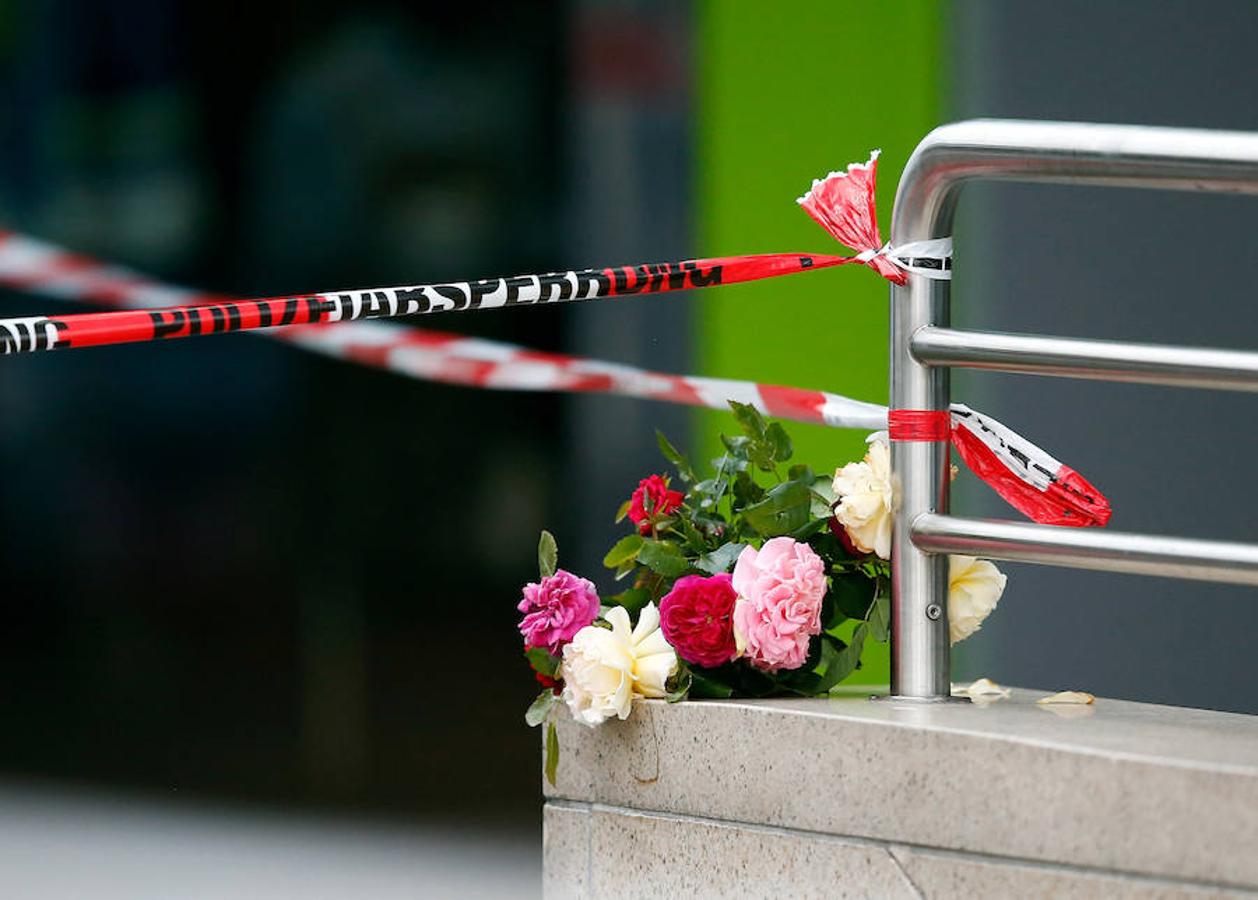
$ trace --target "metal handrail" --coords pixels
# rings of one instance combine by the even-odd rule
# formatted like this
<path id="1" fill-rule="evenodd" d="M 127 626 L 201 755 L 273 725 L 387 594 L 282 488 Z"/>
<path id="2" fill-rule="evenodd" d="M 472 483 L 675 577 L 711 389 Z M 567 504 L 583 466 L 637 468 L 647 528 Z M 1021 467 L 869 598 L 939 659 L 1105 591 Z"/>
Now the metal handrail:
<path id="1" fill-rule="evenodd" d="M 892 543 L 891 694 L 902 699 L 945 700 L 951 691 L 946 602 L 949 552 L 979 552 L 992 558 L 1258 585 L 1258 546 L 948 517 L 948 448 L 946 442 L 892 442 L 892 474 L 900 495 Z M 1258 134 L 1097 124 L 976 120 L 939 127 L 919 144 L 907 164 L 896 195 L 891 233 L 892 246 L 950 235 L 960 186 L 973 179 L 1258 194 Z M 891 288 L 891 409 L 946 411 L 950 403 L 949 365 L 1021 372 L 1211 388 L 1258 390 L 1258 354 L 951 330 L 949 326 L 950 282 L 910 273 L 907 284 Z"/>
<path id="2" fill-rule="evenodd" d="M 919 549 L 938 554 L 956 553 L 1009 561 L 1227 583 L 1258 585 L 1258 545 L 1039 525 L 1020 522 L 964 518 L 927 513 L 918 516 L 912 523 L 913 542 Z"/>
<path id="3" fill-rule="evenodd" d="M 931 366 L 963 367 L 1027 374 L 1236 391 L 1258 391 L 1258 353 L 1252 352 L 1030 335 L 925 327 L 916 331 L 910 338 L 911 353 L 918 361 Z"/>

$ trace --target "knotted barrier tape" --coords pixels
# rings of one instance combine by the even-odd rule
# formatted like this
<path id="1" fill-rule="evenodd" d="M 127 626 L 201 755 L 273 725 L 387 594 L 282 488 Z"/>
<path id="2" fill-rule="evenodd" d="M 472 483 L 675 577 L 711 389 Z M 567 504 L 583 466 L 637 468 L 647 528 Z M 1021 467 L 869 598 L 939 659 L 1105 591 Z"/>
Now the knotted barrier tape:
<path id="1" fill-rule="evenodd" d="M 831 172 L 823 179 L 814 180 L 809 191 L 795 201 L 838 242 L 859 251 L 856 256 L 845 258 L 844 262 L 864 263 L 894 284 L 905 285 L 908 273 L 912 273 L 939 280 L 950 280 L 952 267 L 952 238 L 941 238 L 909 243 L 895 247 L 883 243 L 877 222 L 876 203 L 876 179 L 879 150 L 874 150 L 866 163 L 851 163 L 845 172 Z"/>

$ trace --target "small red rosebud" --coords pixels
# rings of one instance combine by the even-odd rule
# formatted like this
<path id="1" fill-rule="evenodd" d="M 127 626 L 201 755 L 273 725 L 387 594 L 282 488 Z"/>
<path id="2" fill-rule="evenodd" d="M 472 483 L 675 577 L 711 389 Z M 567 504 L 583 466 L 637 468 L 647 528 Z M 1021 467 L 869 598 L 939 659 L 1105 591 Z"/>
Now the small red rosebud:
<path id="1" fill-rule="evenodd" d="M 641 535 L 651 534 L 653 523 L 666 516 L 683 504 L 685 497 L 683 493 L 669 489 L 668 479 L 656 474 L 643 479 L 632 494 L 628 516 L 638 527 Z"/>

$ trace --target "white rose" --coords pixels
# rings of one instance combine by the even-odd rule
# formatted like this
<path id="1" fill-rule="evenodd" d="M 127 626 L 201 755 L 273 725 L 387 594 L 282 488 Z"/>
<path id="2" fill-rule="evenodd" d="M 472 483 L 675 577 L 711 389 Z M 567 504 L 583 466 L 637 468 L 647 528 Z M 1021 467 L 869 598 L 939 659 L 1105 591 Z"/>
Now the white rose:
<path id="1" fill-rule="evenodd" d="M 982 623 L 996 606 L 1005 588 L 1007 579 L 992 562 L 969 556 L 954 555 L 949 558 L 949 579 L 948 608 L 950 643 L 956 644 L 980 629 Z"/>
<path id="2" fill-rule="evenodd" d="M 592 727 L 614 715 L 623 721 L 629 715 L 633 697 L 665 697 L 667 680 L 678 670 L 677 656 L 659 629 L 659 614 L 653 602 L 641 610 L 637 626 L 631 630 L 628 612 L 622 607 L 613 607 L 604 617 L 613 627 L 608 629 L 592 625 L 582 628 L 563 649 L 562 677 L 564 682 L 563 697 L 577 720 Z"/>
<path id="3" fill-rule="evenodd" d="M 836 518 L 843 525 L 853 544 L 861 551 L 874 554 L 883 559 L 889 559 L 894 506 L 889 447 L 883 440 L 873 440 L 863 461 L 848 464 L 837 470 L 833 482 L 834 494 L 841 499 L 835 511 Z"/>

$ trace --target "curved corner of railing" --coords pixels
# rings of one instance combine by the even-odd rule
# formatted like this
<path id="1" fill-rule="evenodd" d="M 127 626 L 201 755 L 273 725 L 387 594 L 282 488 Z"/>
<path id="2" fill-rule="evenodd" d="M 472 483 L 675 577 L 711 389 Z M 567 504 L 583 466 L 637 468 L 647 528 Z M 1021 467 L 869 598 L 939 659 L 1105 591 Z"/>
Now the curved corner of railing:
<path id="1" fill-rule="evenodd" d="M 951 210 L 946 207 L 956 201 L 950 197 L 959 181 L 946 177 L 950 158 L 957 149 L 970 143 L 991 120 L 964 120 L 938 126 L 925 135 L 915 148 L 906 163 L 894 199 L 891 229 L 892 246 L 913 241 L 949 236 L 946 232 L 951 223 Z"/>
<path id="2" fill-rule="evenodd" d="M 1171 190 L 1258 194 L 1258 133 L 1114 124 L 992 119 L 972 119 L 938 126 L 924 137 L 908 160 L 896 193 L 891 228 L 892 245 L 949 235 L 959 186 L 971 179 L 1086 184 Z"/>

